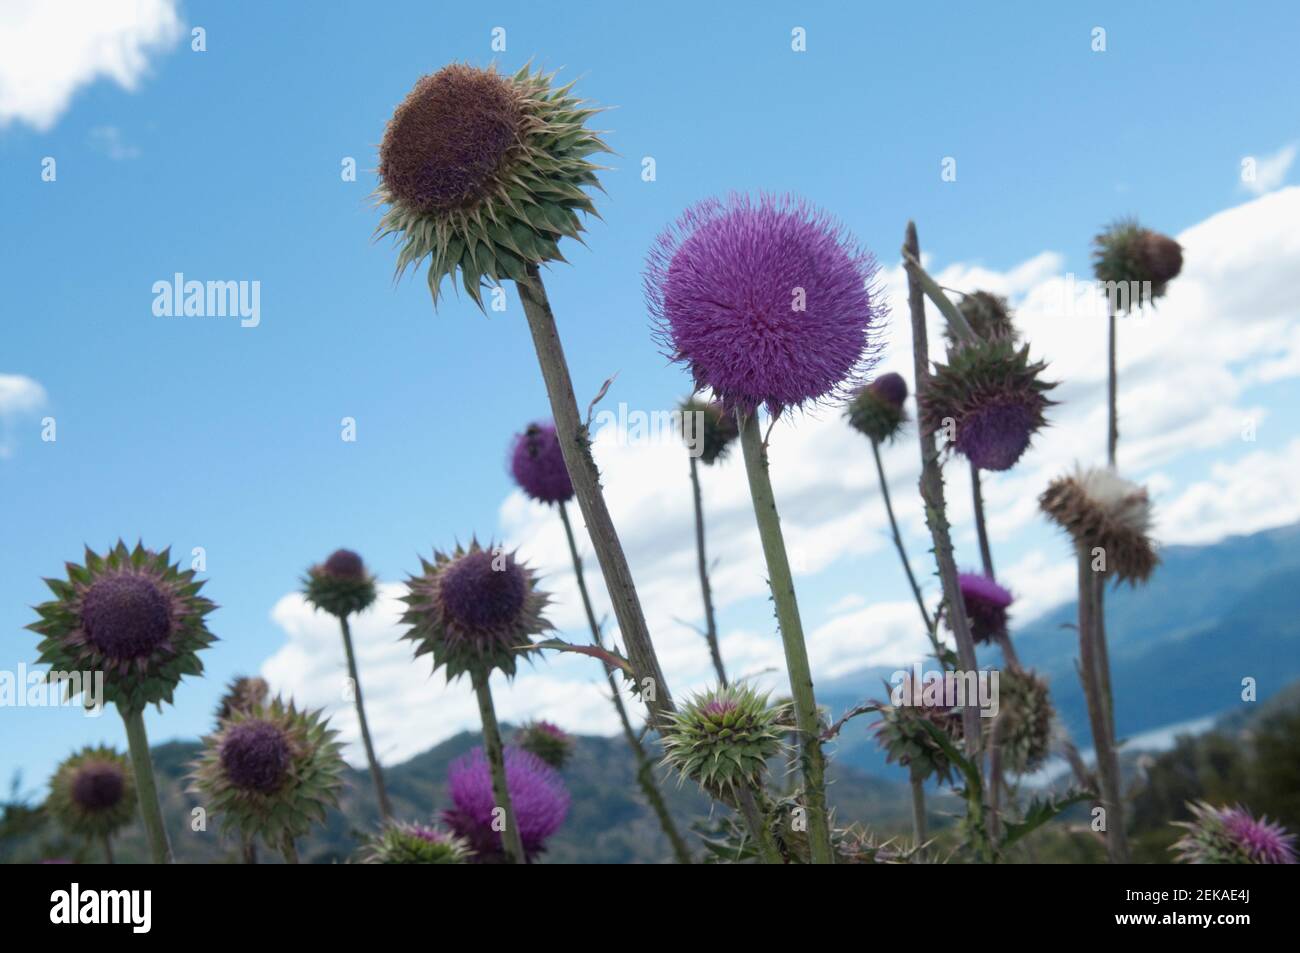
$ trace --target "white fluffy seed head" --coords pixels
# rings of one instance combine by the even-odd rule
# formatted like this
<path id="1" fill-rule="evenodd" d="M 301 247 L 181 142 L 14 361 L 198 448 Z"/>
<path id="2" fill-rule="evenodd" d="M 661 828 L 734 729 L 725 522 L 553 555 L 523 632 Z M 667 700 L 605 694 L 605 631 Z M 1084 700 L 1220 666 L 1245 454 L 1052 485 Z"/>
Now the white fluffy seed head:
<path id="1" fill-rule="evenodd" d="M 1148 537 L 1152 524 L 1152 507 L 1146 488 L 1122 477 L 1112 467 L 1076 467 L 1075 480 L 1089 500 L 1116 522 L 1136 533 Z"/>

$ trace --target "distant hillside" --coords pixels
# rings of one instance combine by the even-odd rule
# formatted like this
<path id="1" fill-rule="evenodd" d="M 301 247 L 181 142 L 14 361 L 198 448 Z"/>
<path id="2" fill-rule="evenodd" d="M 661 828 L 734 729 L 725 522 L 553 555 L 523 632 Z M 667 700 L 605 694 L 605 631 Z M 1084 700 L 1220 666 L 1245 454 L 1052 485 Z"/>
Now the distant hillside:
<path id="1" fill-rule="evenodd" d="M 1118 733 L 1123 737 L 1241 708 L 1242 678 L 1255 678 L 1260 702 L 1300 676 L 1300 524 L 1244 536 L 1232 537 L 1210 546 L 1170 546 L 1162 550 L 1162 564 L 1146 586 L 1111 588 L 1107 594 L 1107 621 Z M 1076 605 L 1072 601 L 1019 628 L 1013 627 L 1013 639 L 1023 662 L 1049 677 L 1058 713 L 1081 747 L 1089 747 L 1086 708 L 1074 667 L 1077 654 Z M 866 697 L 883 697 L 882 678 L 887 679 L 895 668 L 876 667 L 817 685 L 818 699 L 837 714 Z M 864 728 L 849 728 L 840 741 L 838 758 L 866 772 L 901 779 L 904 775 L 886 764 Z M 999 655 L 992 651 L 980 661 L 996 664 Z"/>

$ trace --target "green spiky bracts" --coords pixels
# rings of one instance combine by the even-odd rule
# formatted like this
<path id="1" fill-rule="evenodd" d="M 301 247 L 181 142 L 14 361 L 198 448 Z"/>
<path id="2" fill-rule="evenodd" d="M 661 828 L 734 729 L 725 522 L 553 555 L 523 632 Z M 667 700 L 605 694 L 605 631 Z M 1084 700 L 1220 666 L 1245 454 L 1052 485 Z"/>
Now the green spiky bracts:
<path id="1" fill-rule="evenodd" d="M 699 460 L 707 465 L 711 465 L 724 457 L 739 433 L 738 425 L 734 416 L 726 412 L 720 403 L 707 401 L 692 396 L 680 406 L 683 436 L 691 449 L 699 448 Z"/>
<path id="2" fill-rule="evenodd" d="M 1187 833 L 1171 846 L 1178 862 L 1193 864 L 1295 864 L 1297 860 L 1295 845 L 1296 838 L 1281 825 L 1262 817 L 1256 818 L 1243 806 L 1218 807 L 1202 801 L 1186 804 L 1193 819 L 1189 822 L 1172 822 L 1174 826 L 1185 829 Z"/>
<path id="3" fill-rule="evenodd" d="M 378 203 L 387 206 L 377 234 L 399 236 L 398 274 L 429 259 L 428 282 L 436 306 L 443 277 L 460 275 L 465 292 L 482 308 L 481 284 L 524 279 L 529 268 L 545 262 L 564 260 L 557 244 L 562 237 L 579 238 L 584 226 L 578 213 L 597 214 L 587 190 L 598 186 L 597 166 L 586 158 L 607 149 L 597 132 L 585 128 L 587 120 L 601 110 L 572 95 L 572 83 L 554 88 L 554 75 L 524 67 L 511 76 L 462 64 L 451 64 L 420 80 L 393 113 L 380 148 Z"/>
<path id="4" fill-rule="evenodd" d="M 48 814 L 69 833 L 89 838 L 110 836 L 133 820 L 136 813 L 136 799 L 133 775 L 126 757 L 110 747 L 85 747 L 61 763 L 52 777 L 46 807 Z"/>
<path id="5" fill-rule="evenodd" d="M 266 703 L 269 696 L 269 684 L 261 677 L 236 676 L 229 684 L 217 708 L 215 715 L 218 724 L 227 719 L 235 712 L 249 709 Z"/>
<path id="6" fill-rule="evenodd" d="M 990 722 L 989 731 L 997 730 L 1004 764 L 1008 772 L 1016 774 L 1032 773 L 1042 766 L 1050 752 L 1054 720 L 1054 712 L 1047 683 L 1032 671 L 1019 672 L 1005 668 L 999 675 L 999 712 L 995 719 L 984 719 Z"/>
<path id="7" fill-rule="evenodd" d="M 376 598 L 375 577 L 366 570 L 360 556 L 349 550 L 341 549 L 332 554 L 324 563 L 311 567 L 303 581 L 305 598 L 314 607 L 340 618 L 363 611 L 371 606 Z"/>
<path id="8" fill-rule="evenodd" d="M 1094 239 L 1094 273 L 1099 281 L 1129 286 L 1150 282 L 1150 300 L 1158 299 L 1165 294 L 1168 284 L 1180 273 L 1183 261 L 1181 245 L 1172 238 L 1142 227 L 1133 219 L 1124 219 L 1117 222 Z M 1130 310 L 1139 303 L 1137 294 L 1129 294 L 1126 299 Z"/>
<path id="9" fill-rule="evenodd" d="M 138 544 L 130 551 L 121 540 L 102 557 L 86 548 L 84 565 L 66 563 L 67 579 L 45 579 L 56 598 L 35 608 L 41 619 L 27 627 L 41 635 L 39 662 L 51 665 L 47 677 L 58 672 L 104 672 L 104 701 L 116 703 L 123 713 L 141 711 L 146 705 L 172 701 L 174 691 L 184 675 L 200 675 L 204 669 L 197 653 L 215 641 L 203 619 L 216 605 L 198 594 L 204 583 L 194 579 L 195 573 L 170 563 L 170 549 L 157 553 Z"/>
<path id="10" fill-rule="evenodd" d="M 1039 498 L 1040 508 L 1072 537 L 1077 549 L 1089 554 L 1104 553 L 1104 564 L 1096 568 L 1133 585 L 1147 580 L 1160 560 L 1149 536 L 1153 520 L 1151 505 L 1146 488 L 1125 479 L 1108 467 L 1077 468 L 1075 473 L 1054 480 Z"/>
<path id="11" fill-rule="evenodd" d="M 856 388 L 852 393 L 844 411 L 845 419 L 857 430 L 876 444 L 891 442 L 900 432 L 907 419 L 905 404 L 907 393 L 907 383 L 899 374 L 891 372 L 880 376 L 870 384 Z"/>
<path id="12" fill-rule="evenodd" d="M 951 352 L 948 364 L 937 364 L 921 396 L 921 424 L 929 434 L 938 432 L 946 438 L 948 447 L 965 456 L 982 469 L 1000 471 L 1012 467 L 1027 448 L 1033 435 L 1046 425 L 1044 410 L 1055 403 L 1044 395 L 1057 385 L 1040 379 L 1046 364 L 1029 360 L 1028 345 L 1017 348 L 1009 338 L 967 344 Z"/>
<path id="13" fill-rule="evenodd" d="M 403 637 L 415 643 L 415 656 L 432 655 L 434 670 L 443 667 L 449 681 L 465 673 L 485 675 L 495 669 L 513 678 L 519 655 L 532 644 L 532 637 L 552 628 L 542 614 L 551 597 L 537 588 L 536 574 L 510 554 L 490 544 L 486 549 L 473 539 L 468 549 L 458 545 L 451 555 L 436 551 L 432 563 L 421 558 L 422 572 L 407 579 L 407 594 L 401 597 L 408 607 L 401 620 L 411 627 Z"/>
<path id="14" fill-rule="evenodd" d="M 946 784 L 953 783 L 953 766 L 944 750 L 922 723 L 927 722 L 940 728 L 956 745 L 960 745 L 963 736 L 960 710 L 943 704 L 927 705 L 893 705 L 881 703 L 876 706 L 881 720 L 873 726 L 877 742 L 886 753 L 887 762 L 899 764 L 913 770 L 923 779 L 934 777 Z M 913 691 L 905 684 L 902 690 L 905 698 L 910 697 Z"/>
<path id="15" fill-rule="evenodd" d="M 527 723 L 518 732 L 514 742 L 516 746 L 535 755 L 548 765 L 558 770 L 562 768 L 573 752 L 574 741 L 572 736 L 550 722 L 540 720 Z"/>
<path id="16" fill-rule="evenodd" d="M 419 824 L 393 822 L 388 824 L 367 842 L 362 862 L 369 864 L 463 864 L 468 863 L 471 851 L 467 842 L 451 833 Z"/>
<path id="17" fill-rule="evenodd" d="M 222 816 L 223 830 L 237 829 L 246 840 L 260 836 L 275 850 L 308 832 L 313 823 L 323 822 L 328 808 L 337 806 L 345 766 L 336 737 L 319 711 L 298 710 L 293 704 L 276 697 L 267 704 L 236 711 L 214 733 L 204 738 L 202 755 L 191 765 L 189 792 L 200 795 L 209 814 Z"/>
<path id="18" fill-rule="evenodd" d="M 737 789 L 759 787 L 766 770 L 768 761 L 785 750 L 783 735 L 791 730 L 789 708 L 769 705 L 768 695 L 741 683 L 734 684 L 695 695 L 675 713 L 670 716 L 663 732 L 664 763 L 677 770 L 681 776 L 695 781 L 713 796 L 729 794 Z"/>
<path id="19" fill-rule="evenodd" d="M 986 291 L 976 291 L 961 298 L 957 306 L 961 314 L 977 337 L 982 340 L 1008 340 L 1015 344 L 1019 336 L 1014 326 L 1010 309 L 1006 298 Z M 954 350 L 966 343 L 954 334 L 952 328 L 945 322 L 944 334 L 950 350 Z"/>

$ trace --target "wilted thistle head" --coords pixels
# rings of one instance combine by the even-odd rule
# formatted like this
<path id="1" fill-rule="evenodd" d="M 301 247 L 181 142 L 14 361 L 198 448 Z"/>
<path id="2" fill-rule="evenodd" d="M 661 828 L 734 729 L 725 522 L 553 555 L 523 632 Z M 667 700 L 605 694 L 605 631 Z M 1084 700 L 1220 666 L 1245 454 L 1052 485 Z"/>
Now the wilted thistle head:
<path id="1" fill-rule="evenodd" d="M 767 761 L 784 751 L 783 734 L 789 730 L 788 707 L 769 705 L 769 696 L 743 683 L 732 683 L 694 696 L 670 717 L 662 733 L 665 764 L 677 770 L 681 777 L 693 780 L 714 796 L 760 785 L 767 769 Z"/>
<path id="2" fill-rule="evenodd" d="M 875 703 L 881 720 L 873 725 L 876 741 L 886 753 L 887 761 L 907 767 L 922 779 L 934 777 L 945 783 L 951 783 L 953 765 L 942 747 L 923 724 L 927 722 L 935 726 L 959 748 L 963 736 L 960 710 L 952 707 L 944 697 L 942 682 L 923 681 L 921 685 L 913 686 L 910 676 L 906 676 L 899 689 L 904 704 L 896 706 L 882 702 Z M 922 704 L 911 704 L 915 696 L 921 700 Z"/>
<path id="3" fill-rule="evenodd" d="M 1046 425 L 1044 411 L 1054 403 L 1044 395 L 1057 384 L 1040 379 L 1045 363 L 1030 363 L 1027 345 L 1017 349 L 1011 339 L 1003 338 L 966 344 L 950 353 L 948 364 L 937 364 L 920 401 L 921 424 L 927 433 L 940 433 L 947 439 L 948 445 L 983 470 L 1004 471 L 1013 466 L 1027 449 L 1033 435 Z"/>
<path id="4" fill-rule="evenodd" d="M 269 696 L 269 684 L 261 677 L 236 676 L 229 684 L 217 708 L 216 717 L 218 724 L 228 718 L 236 711 L 245 710 L 265 703 Z"/>
<path id="5" fill-rule="evenodd" d="M 537 588 L 535 573 L 510 554 L 491 545 L 485 549 L 473 539 L 468 549 L 458 546 L 451 555 L 435 551 L 433 563 L 422 559 L 422 572 L 407 580 L 407 594 L 402 598 L 408 607 L 401 620 L 411 627 L 404 637 L 416 643 L 415 657 L 432 654 L 434 669 L 445 666 L 447 679 L 453 679 L 466 672 L 485 675 L 496 668 L 513 677 L 519 652 L 531 644 L 532 637 L 551 628 L 542 614 L 551 597 Z"/>
<path id="6" fill-rule="evenodd" d="M 845 410 L 845 417 L 853 427 L 877 444 L 891 441 L 897 436 L 906 420 L 905 402 L 909 389 L 904 378 L 896 373 L 890 372 L 879 376 L 869 384 L 858 387 L 853 390 Z"/>
<path id="7" fill-rule="evenodd" d="M 1050 752 L 1055 715 L 1047 682 L 1032 671 L 1021 671 L 1005 668 L 999 674 L 999 712 L 994 719 L 984 719 L 988 732 L 997 731 L 1003 764 L 1010 773 L 1019 774 L 1035 772 L 1044 764 Z"/>
<path id="8" fill-rule="evenodd" d="M 1072 474 L 1053 481 L 1039 498 L 1040 507 L 1049 517 L 1070 534 L 1078 550 L 1091 554 L 1100 548 L 1105 561 L 1098 571 L 1110 573 L 1133 584 L 1147 580 L 1159 561 L 1149 536 L 1152 523 L 1152 509 L 1146 489 L 1121 477 L 1110 467 L 1080 468 Z"/>
<path id="9" fill-rule="evenodd" d="M 739 433 L 738 425 L 734 416 L 720 402 L 702 400 L 696 397 L 690 397 L 680 405 L 682 435 L 689 449 L 696 453 L 701 462 L 711 465 L 724 457 Z"/>
<path id="10" fill-rule="evenodd" d="M 511 452 L 511 471 L 517 484 L 530 498 L 546 504 L 556 504 L 566 502 L 573 497 L 574 492 L 563 456 L 555 426 L 546 422 L 533 422 L 523 432 L 515 437 Z"/>
<path id="11" fill-rule="evenodd" d="M 596 213 L 586 190 L 598 186 L 596 167 L 585 157 L 607 149 L 597 133 L 584 127 L 596 110 L 571 94 L 571 85 L 552 87 L 553 74 L 532 73 L 527 65 L 511 76 L 462 64 L 451 64 L 419 80 L 389 120 L 380 149 L 378 202 L 388 206 L 379 227 L 379 235 L 397 234 L 399 243 L 398 273 L 429 258 L 428 282 L 436 304 L 443 276 L 460 274 L 464 288 L 481 309 L 481 283 L 525 279 L 528 268 L 550 260 L 564 260 L 557 243 L 563 236 L 578 237 L 583 227 L 577 212 Z"/>
<path id="12" fill-rule="evenodd" d="M 1150 300 L 1157 299 L 1165 294 L 1168 284 L 1180 273 L 1182 265 L 1182 249 L 1178 242 L 1167 236 L 1142 227 L 1134 219 L 1124 219 L 1115 223 L 1094 239 L 1094 272 L 1100 282 L 1123 284 L 1150 282 Z M 1137 302 L 1137 295 L 1130 294 L 1123 299 L 1129 302 L 1130 307 Z"/>
<path id="13" fill-rule="evenodd" d="M 132 821 L 137 810 L 133 776 L 127 758 L 112 748 L 100 746 L 84 748 L 61 763 L 52 777 L 46 807 L 48 814 L 69 833 L 91 838 L 112 834 Z"/>
<path id="14" fill-rule="evenodd" d="M 731 196 L 724 202 L 712 198 L 694 206 L 658 237 L 649 255 L 644 280 L 647 301 L 657 323 L 657 335 L 671 358 L 689 367 L 698 390 L 708 387 L 727 410 L 751 413 L 763 405 L 773 414 L 843 392 L 866 370 L 875 347 L 873 334 L 886 310 L 871 286 L 877 270 L 873 257 L 861 250 L 833 219 L 796 198 Z"/>
<path id="15" fill-rule="evenodd" d="M 367 571 L 361 556 L 347 548 L 334 551 L 322 564 L 311 567 L 303 581 L 303 592 L 307 601 L 316 608 L 340 618 L 363 611 L 371 606 L 376 598 L 375 578 Z"/>
<path id="16" fill-rule="evenodd" d="M 507 787 L 523 847 L 529 860 L 544 851 L 547 840 L 563 825 L 571 799 L 559 774 L 535 755 L 513 746 L 507 746 L 504 751 Z M 494 829 L 496 801 L 492 788 L 491 770 L 482 748 L 475 748 L 467 755 L 452 762 L 449 769 L 449 790 L 452 806 L 443 812 L 443 822 L 472 847 L 472 863 L 497 863 L 505 859 L 500 833 Z"/>
<path id="17" fill-rule="evenodd" d="M 1175 826 L 1186 829 L 1187 833 L 1171 847 L 1179 862 L 1195 864 L 1296 864 L 1295 835 L 1288 833 L 1284 827 L 1263 817 L 1256 819 L 1242 806 L 1216 808 L 1205 802 L 1187 804 L 1193 819 L 1189 822 L 1173 822 Z"/>
<path id="18" fill-rule="evenodd" d="M 194 580 L 194 570 L 181 571 L 169 562 L 169 549 L 157 554 L 139 544 L 131 551 L 120 541 L 102 557 L 87 548 L 84 566 L 67 563 L 68 580 L 45 579 L 56 598 L 35 608 L 41 619 L 27 627 L 42 635 L 39 662 L 50 664 L 49 672 L 104 671 L 105 702 L 114 702 L 125 711 L 139 711 L 149 704 L 171 702 L 174 690 L 184 675 L 201 675 L 203 665 L 196 654 L 216 639 L 207 629 L 203 618 L 216 606 L 198 594 L 204 582 Z"/>
<path id="19" fill-rule="evenodd" d="M 223 829 L 236 828 L 246 837 L 262 836 L 268 845 L 278 849 L 286 838 L 294 839 L 307 833 L 312 823 L 323 822 L 328 807 L 336 806 L 345 767 L 335 735 L 319 711 L 301 711 L 277 697 L 266 704 L 233 712 L 213 734 L 204 738 L 201 756 L 191 764 L 189 792 L 202 795 L 206 810 L 223 816 Z"/>
<path id="20" fill-rule="evenodd" d="M 437 828 L 415 823 L 389 822 L 368 841 L 363 856 L 363 862 L 369 864 L 466 864 L 471 853 L 468 843 L 460 837 Z"/>
<path id="21" fill-rule="evenodd" d="M 551 767 L 561 769 L 573 752 L 574 738 L 552 723 L 544 720 L 537 720 L 526 723 L 518 732 L 515 739 L 516 746 L 535 755 Z"/>
<path id="22" fill-rule="evenodd" d="M 1006 637 L 1008 632 L 1008 610 L 1014 599 L 1011 593 L 991 578 L 980 573 L 959 573 L 958 581 L 973 639 L 978 643 L 990 643 Z"/>
<path id="23" fill-rule="evenodd" d="M 961 297 L 957 305 L 959 311 L 979 340 L 1007 340 L 1014 344 L 1020 337 L 1013 324 L 1011 312 L 1006 298 L 986 291 L 977 291 Z M 945 322 L 944 334 L 949 350 L 957 349 L 967 342 L 955 334 L 952 328 Z"/>

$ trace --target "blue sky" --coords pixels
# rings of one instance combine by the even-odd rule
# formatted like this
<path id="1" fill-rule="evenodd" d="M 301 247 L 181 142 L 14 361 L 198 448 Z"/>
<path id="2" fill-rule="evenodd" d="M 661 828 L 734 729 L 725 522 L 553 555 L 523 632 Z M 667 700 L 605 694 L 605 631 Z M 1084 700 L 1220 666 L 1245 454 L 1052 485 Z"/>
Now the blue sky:
<path id="1" fill-rule="evenodd" d="M 435 315 L 422 276 L 394 285 L 392 248 L 372 241 L 375 150 L 391 110 L 418 77 L 450 61 L 562 67 L 585 97 L 614 107 L 600 119 L 615 154 L 587 241 L 546 276 L 581 402 L 617 371 L 608 401 L 646 409 L 671 407 L 688 385 L 651 343 L 639 280 L 644 255 L 657 231 L 691 201 L 730 190 L 794 191 L 831 210 L 891 269 L 906 221 L 914 217 L 933 268 L 951 281 L 984 279 L 1029 303 L 1065 271 L 1087 276 L 1089 238 L 1110 219 L 1130 212 L 1171 235 L 1200 225 L 1206 249 L 1222 248 L 1293 208 L 1285 150 L 1300 137 L 1289 91 L 1300 12 L 1291 4 L 857 4 L 566 5 L 278 4 L 185 2 L 131 84 L 91 77 L 53 107 L 32 92 L 50 77 L 5 66 L 0 116 L 0 192 L 6 237 L 0 373 L 36 383 L 41 403 L 0 407 L 0 670 L 35 659 L 30 606 L 45 597 L 40 577 L 118 538 L 206 551 L 218 644 L 206 655 L 208 678 L 185 685 L 164 717 L 149 716 L 153 741 L 203 732 L 223 682 L 236 672 L 292 669 L 290 607 L 271 617 L 307 566 L 342 544 L 357 549 L 386 582 L 416 567 L 418 554 L 472 534 L 506 536 L 562 579 L 553 526 L 515 497 L 503 463 L 509 436 L 548 408 L 518 304 L 488 318 L 452 295 Z M 1220 505 L 1215 488 L 1289 463 L 1297 394 L 1294 313 L 1260 317 L 1260 345 L 1214 363 L 1213 382 L 1236 415 L 1269 421 L 1253 443 L 1197 428 L 1210 415 L 1173 369 L 1149 438 L 1136 472 L 1188 519 L 1169 538 L 1208 541 L 1197 506 Z M 906 601 L 901 578 L 875 527 L 870 540 L 812 549 L 800 592 L 812 628 L 877 601 Z M 34 788 L 74 745 L 124 739 L 114 716 L 93 723 L 70 711 L 1 708 L 0 778 L 21 767 Z M 242 329 L 233 319 L 155 318 L 150 287 L 174 275 L 261 282 L 261 325 Z M 1045 525 L 1017 517 L 1026 495 L 1008 484 L 1000 559 L 1010 566 L 1064 553 Z M 740 652 L 769 629 L 761 577 L 749 574 L 722 614 Z M 785 465 L 789 523 L 819 526 L 817 469 L 774 460 L 780 494 Z M 561 662 L 518 680 L 553 715 L 559 687 L 598 675 Z M 840 487 L 877 517 L 869 456 L 841 432 L 846 458 L 863 471 Z M 1297 517 L 1284 505 L 1215 512 L 1206 526 L 1247 528 Z M 1275 158 L 1276 181 L 1250 191 L 1239 178 L 1243 157 Z M 71 18 L 40 37 L 56 60 L 84 25 Z M 710 475 L 717 505 L 744 492 L 733 468 Z M 630 492 L 625 520 L 639 526 L 660 497 Z M 1162 394 L 1158 347 L 1132 378 Z M 1231 301 L 1231 277 L 1207 267 L 1198 286 Z M 792 448 L 800 431 L 832 434 L 835 416 L 790 426 Z M 1093 377 L 1066 391 L 1084 404 L 1098 394 Z M 1295 259 L 1268 259 L 1281 289 Z M 302 673 L 281 678 L 284 689 L 312 695 Z M 40 440 L 42 416 L 57 419 L 57 442 Z M 190 51 L 191 27 L 206 29 L 207 52 Z M 357 419 L 357 442 L 339 439 L 342 417 Z M 460 714 L 426 731 L 432 741 L 459 725 Z M 492 54 L 492 28 L 505 27 L 507 51 Z M 957 159 L 956 182 L 939 177 L 944 156 Z M 1092 52 L 1091 30 L 1105 27 L 1107 51 Z M 656 181 L 641 180 L 642 156 L 656 159 Z M 807 51 L 791 50 L 792 28 L 806 29 Z M 57 160 L 57 181 L 41 181 L 45 156 Z M 347 156 L 360 168 L 355 183 L 339 176 Z M 395 756 L 426 745 L 409 739 L 389 745 Z M 680 616 L 695 612 L 695 593 L 682 591 Z M 1163 321 L 1179 319 L 1173 291 Z M 1211 216 L 1248 205 L 1229 222 Z"/>

